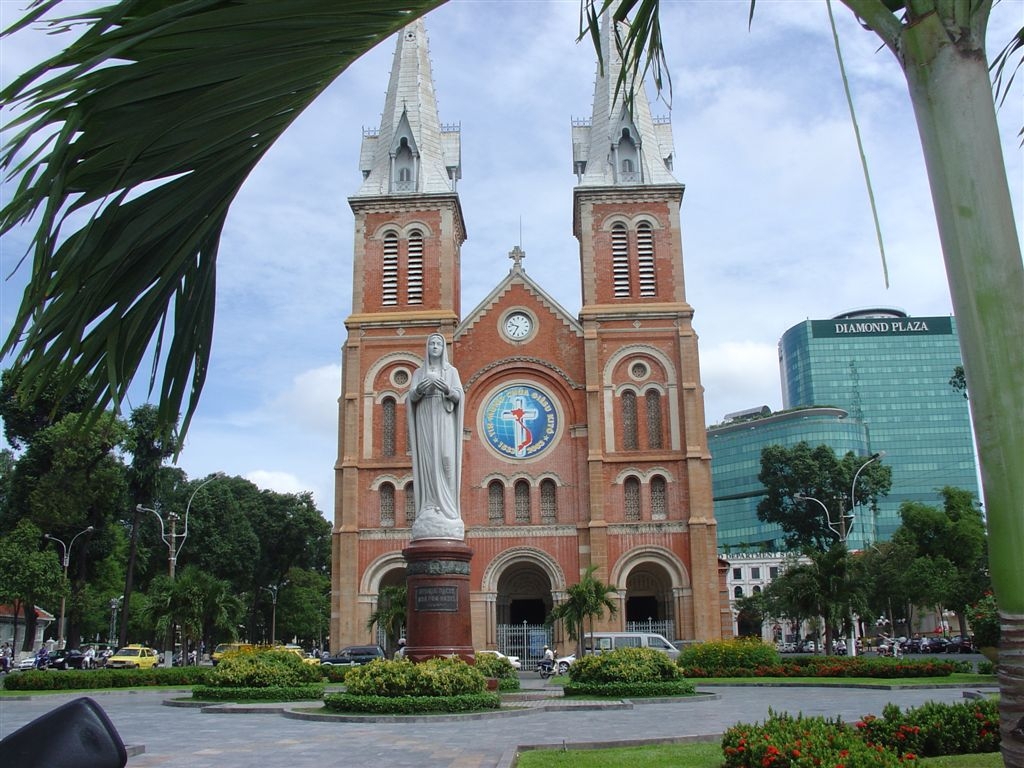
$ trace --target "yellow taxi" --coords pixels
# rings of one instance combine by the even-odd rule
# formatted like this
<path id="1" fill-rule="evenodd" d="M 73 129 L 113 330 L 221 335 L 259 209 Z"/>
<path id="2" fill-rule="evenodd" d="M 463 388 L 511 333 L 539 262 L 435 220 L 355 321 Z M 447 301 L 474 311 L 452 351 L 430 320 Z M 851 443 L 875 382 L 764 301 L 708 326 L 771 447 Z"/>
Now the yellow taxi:
<path id="1" fill-rule="evenodd" d="M 298 645 L 288 644 L 284 645 L 275 645 L 271 650 L 288 652 L 294 654 L 306 664 L 316 665 L 320 665 L 320 659 L 309 655 Z"/>
<path id="2" fill-rule="evenodd" d="M 159 662 L 158 654 L 154 649 L 141 645 L 130 645 L 119 649 L 107 659 L 105 666 L 109 668 L 152 668 L 157 666 Z"/>

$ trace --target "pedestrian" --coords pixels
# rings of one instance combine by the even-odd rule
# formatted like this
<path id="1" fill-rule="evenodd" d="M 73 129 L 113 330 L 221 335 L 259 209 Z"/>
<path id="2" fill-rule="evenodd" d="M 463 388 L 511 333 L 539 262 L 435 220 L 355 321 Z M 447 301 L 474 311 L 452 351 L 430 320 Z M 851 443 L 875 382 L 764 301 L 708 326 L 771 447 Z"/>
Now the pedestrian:
<path id="1" fill-rule="evenodd" d="M 403 636 L 398 642 L 398 648 L 395 653 L 394 658 L 397 659 L 402 659 L 405 657 L 407 641 Z"/>

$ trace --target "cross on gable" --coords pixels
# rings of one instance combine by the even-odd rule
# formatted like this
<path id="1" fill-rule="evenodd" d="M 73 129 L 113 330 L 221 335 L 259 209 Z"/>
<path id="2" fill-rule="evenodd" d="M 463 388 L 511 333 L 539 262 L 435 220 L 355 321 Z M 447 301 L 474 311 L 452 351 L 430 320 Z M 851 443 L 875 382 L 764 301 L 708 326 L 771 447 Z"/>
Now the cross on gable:
<path id="1" fill-rule="evenodd" d="M 518 244 L 509 252 L 508 257 L 514 261 L 513 270 L 518 271 L 522 270 L 522 260 L 525 258 L 526 254 Z"/>

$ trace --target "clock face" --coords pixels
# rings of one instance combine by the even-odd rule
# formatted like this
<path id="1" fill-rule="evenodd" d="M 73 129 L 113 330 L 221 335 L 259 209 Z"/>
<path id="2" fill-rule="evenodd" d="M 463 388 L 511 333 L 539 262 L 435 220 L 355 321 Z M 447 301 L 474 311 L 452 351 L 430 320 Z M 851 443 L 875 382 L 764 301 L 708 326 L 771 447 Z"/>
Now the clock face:
<path id="1" fill-rule="evenodd" d="M 504 326 L 504 330 L 508 337 L 518 340 L 527 337 L 530 333 L 532 329 L 532 319 L 526 313 L 520 312 L 513 312 L 505 318 Z"/>

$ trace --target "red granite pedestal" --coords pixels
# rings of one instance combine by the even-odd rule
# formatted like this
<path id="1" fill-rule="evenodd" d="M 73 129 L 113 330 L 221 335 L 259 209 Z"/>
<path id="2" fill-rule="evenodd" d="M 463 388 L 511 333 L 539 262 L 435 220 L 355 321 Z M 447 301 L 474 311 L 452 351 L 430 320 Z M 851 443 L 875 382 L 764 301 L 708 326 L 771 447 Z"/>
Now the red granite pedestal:
<path id="1" fill-rule="evenodd" d="M 407 565 L 406 657 L 416 662 L 437 657 L 458 656 L 471 664 L 475 660 L 470 609 L 470 561 L 474 552 L 463 541 L 452 539 L 423 539 L 412 542 L 403 552 Z"/>

